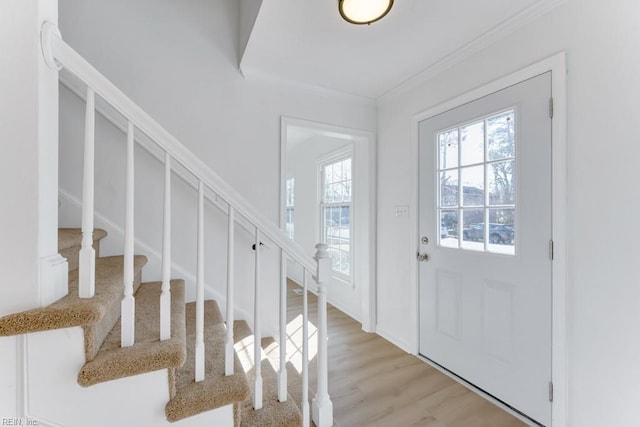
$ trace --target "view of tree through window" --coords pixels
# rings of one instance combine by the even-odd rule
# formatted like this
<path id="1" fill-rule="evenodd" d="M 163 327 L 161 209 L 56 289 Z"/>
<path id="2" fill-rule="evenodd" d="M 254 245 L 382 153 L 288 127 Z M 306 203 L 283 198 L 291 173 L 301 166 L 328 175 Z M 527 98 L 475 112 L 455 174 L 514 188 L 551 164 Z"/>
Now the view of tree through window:
<path id="1" fill-rule="evenodd" d="M 515 254 L 515 215 L 516 211 L 515 178 L 515 110 L 511 109 L 470 123 L 466 123 L 437 133 L 438 159 L 438 216 L 440 220 L 440 245 L 446 247 Z"/>
<path id="2" fill-rule="evenodd" d="M 321 209 L 322 217 L 322 234 L 323 242 L 327 244 L 332 258 L 332 267 L 334 271 L 346 276 L 351 276 L 351 222 L 352 184 L 351 157 L 346 157 L 323 165 L 321 173 L 322 187 Z"/>

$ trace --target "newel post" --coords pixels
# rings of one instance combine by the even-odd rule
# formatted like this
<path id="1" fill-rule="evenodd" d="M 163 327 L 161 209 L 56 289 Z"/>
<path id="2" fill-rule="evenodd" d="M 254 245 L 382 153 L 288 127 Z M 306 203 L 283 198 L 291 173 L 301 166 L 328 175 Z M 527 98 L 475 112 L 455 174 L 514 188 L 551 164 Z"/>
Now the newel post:
<path id="1" fill-rule="evenodd" d="M 317 264 L 316 272 L 314 279 L 317 285 L 318 305 L 318 343 L 317 366 L 318 371 L 317 376 L 317 392 L 312 404 L 312 418 L 317 427 L 327 427 L 333 425 L 333 407 L 328 392 L 328 365 L 327 342 L 328 336 L 327 331 L 328 327 L 327 320 L 327 286 L 331 276 L 331 258 L 326 244 L 320 243 L 315 246 L 317 250 L 314 258 Z"/>

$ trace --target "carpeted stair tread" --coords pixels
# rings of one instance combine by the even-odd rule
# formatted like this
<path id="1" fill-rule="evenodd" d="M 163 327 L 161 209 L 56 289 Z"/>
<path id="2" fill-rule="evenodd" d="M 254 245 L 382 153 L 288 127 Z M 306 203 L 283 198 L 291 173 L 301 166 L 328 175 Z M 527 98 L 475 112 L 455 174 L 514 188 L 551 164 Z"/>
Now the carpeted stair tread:
<path id="1" fill-rule="evenodd" d="M 99 276 L 101 281 L 107 281 L 111 282 L 111 294 L 107 304 L 105 304 L 105 310 L 104 314 L 99 321 L 88 325 L 84 326 L 85 356 L 87 361 L 92 360 L 95 356 L 107 335 L 111 330 L 120 316 L 121 301 L 124 289 L 123 282 L 124 260 L 124 256 L 115 256 L 117 257 L 100 258 L 96 260 L 96 284 Z M 147 258 L 143 256 L 134 256 L 134 293 L 140 285 L 141 281 L 142 269 L 147 262 Z M 69 273 L 70 279 L 70 284 L 77 283 L 78 273 L 78 269 Z"/>
<path id="2" fill-rule="evenodd" d="M 58 252 L 67 259 L 68 263 L 69 271 L 71 271 L 78 268 L 79 256 L 79 251 L 81 246 L 82 236 L 81 228 L 58 228 Z M 100 257 L 100 240 L 107 236 L 107 231 L 100 229 L 94 229 L 93 234 L 93 247 L 96 253 L 96 257 Z"/>
<path id="3" fill-rule="evenodd" d="M 263 408 L 254 411 L 252 402 L 254 369 L 250 368 L 247 374 L 251 390 L 251 394 L 243 402 L 239 403 L 240 409 L 240 426 L 245 427 L 256 426 L 289 427 L 298 427 L 302 425 L 302 415 L 293 398 L 289 395 L 287 401 L 281 403 L 278 399 L 278 381 L 277 374 L 267 357 L 262 356 L 261 366 L 263 385 Z M 236 343 L 252 335 L 251 329 L 247 323 L 243 321 L 238 321 L 234 327 Z M 253 365 L 253 347 L 251 346 L 245 354 L 252 360 L 248 361 Z"/>
<path id="4" fill-rule="evenodd" d="M 81 326 L 89 327 L 98 323 L 108 313 L 114 302 L 120 301 L 123 292 L 122 281 L 123 257 L 119 256 L 96 258 L 95 294 L 94 298 L 78 298 L 78 270 L 69 271 L 69 291 L 68 295 L 47 306 L 8 315 L 0 318 L 0 336 L 8 336 L 70 327 Z M 147 259 L 143 256 L 136 256 L 134 260 L 136 271 L 140 272 Z"/>
<path id="5" fill-rule="evenodd" d="M 200 413 L 244 400 L 248 396 L 249 386 L 240 362 L 234 352 L 235 364 L 234 374 L 230 376 L 224 376 L 224 344 L 226 328 L 216 302 L 209 300 L 204 303 L 205 323 L 204 339 L 205 343 L 205 379 L 197 384 L 194 380 L 195 372 L 195 303 L 186 304 L 187 350 L 187 360 L 184 366 L 175 371 L 175 394 L 165 407 L 166 417 L 171 423 Z"/>
<path id="6" fill-rule="evenodd" d="M 161 282 L 152 282 L 142 284 L 136 293 L 136 312 L 135 343 L 132 347 L 120 348 L 121 324 L 119 319 L 108 335 L 94 359 L 85 364 L 78 375 L 78 383 L 82 386 L 87 386 L 111 380 L 164 369 L 176 368 L 183 365 L 186 357 L 185 338 L 185 286 L 183 280 L 171 280 L 171 338 L 161 342 L 159 338 L 160 328 L 160 304 Z"/>

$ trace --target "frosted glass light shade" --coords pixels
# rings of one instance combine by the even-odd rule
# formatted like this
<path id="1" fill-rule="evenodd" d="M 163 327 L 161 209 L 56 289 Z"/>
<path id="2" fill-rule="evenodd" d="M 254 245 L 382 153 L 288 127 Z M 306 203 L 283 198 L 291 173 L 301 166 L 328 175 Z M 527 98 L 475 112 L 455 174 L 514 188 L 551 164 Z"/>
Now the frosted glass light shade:
<path id="1" fill-rule="evenodd" d="M 393 0 L 339 0 L 339 11 L 342 17 L 348 22 L 355 24 L 370 24 L 383 18 L 390 10 L 393 4 Z"/>

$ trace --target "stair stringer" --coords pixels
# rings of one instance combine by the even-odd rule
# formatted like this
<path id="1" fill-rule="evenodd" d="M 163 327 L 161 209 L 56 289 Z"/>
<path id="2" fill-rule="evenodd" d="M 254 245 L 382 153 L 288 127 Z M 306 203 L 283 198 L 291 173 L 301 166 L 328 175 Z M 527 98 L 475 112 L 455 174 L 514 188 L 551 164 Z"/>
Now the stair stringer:
<path id="1" fill-rule="evenodd" d="M 229 405 L 191 417 L 175 423 L 169 423 L 165 416 L 165 405 L 170 400 L 167 369 L 106 382 L 85 388 L 80 386 L 76 381 L 78 373 L 85 362 L 83 329 L 79 327 L 68 328 L 34 333 L 25 336 L 26 348 L 24 364 L 25 372 L 24 379 L 25 383 L 24 392 L 27 417 L 39 421 L 39 425 L 74 427 L 80 427 L 89 425 L 97 427 L 111 427 L 115 425 L 133 425 L 143 427 L 172 426 L 209 427 L 213 425 L 223 427 L 233 427 L 233 405 Z"/>

